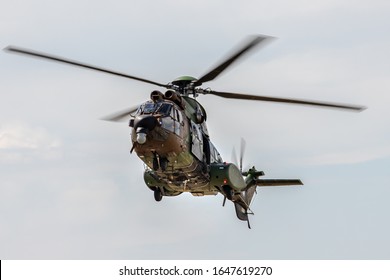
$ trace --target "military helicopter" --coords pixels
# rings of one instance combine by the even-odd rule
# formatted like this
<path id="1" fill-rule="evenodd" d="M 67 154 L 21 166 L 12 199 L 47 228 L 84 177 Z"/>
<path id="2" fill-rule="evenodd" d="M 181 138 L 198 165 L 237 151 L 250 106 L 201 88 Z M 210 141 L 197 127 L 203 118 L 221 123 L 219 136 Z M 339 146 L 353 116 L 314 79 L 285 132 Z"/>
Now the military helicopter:
<path id="1" fill-rule="evenodd" d="M 145 165 L 144 180 L 148 188 L 154 192 L 155 201 L 161 201 L 164 196 L 177 196 L 187 191 L 195 196 L 223 194 L 223 207 L 227 199 L 234 203 L 237 217 L 250 226 L 248 215 L 253 214 L 250 208 L 257 187 L 274 186 L 303 185 L 300 179 L 263 179 L 264 172 L 256 170 L 254 166 L 248 170 L 242 170 L 242 159 L 245 145 L 243 141 L 241 147 L 240 163 L 229 163 L 223 160 L 218 151 L 211 141 L 206 124 L 207 117 L 206 110 L 195 98 L 201 94 L 217 96 L 230 99 L 287 103 L 360 111 L 366 108 L 360 106 L 304 100 L 215 91 L 208 88 L 204 89 L 199 86 L 205 83 L 215 79 L 234 62 L 255 48 L 264 45 L 274 37 L 262 35 L 257 35 L 250 38 L 220 63 L 198 79 L 191 76 L 182 76 L 166 84 L 117 72 L 67 59 L 34 51 L 12 46 L 5 48 L 6 51 L 27 55 L 99 71 L 150 84 L 167 89 L 164 93 L 157 90 L 151 92 L 150 99 L 142 104 L 111 115 L 103 119 L 111 121 L 119 121 L 125 118 L 130 119 L 129 124 L 131 128 L 131 152 L 135 152 Z"/>

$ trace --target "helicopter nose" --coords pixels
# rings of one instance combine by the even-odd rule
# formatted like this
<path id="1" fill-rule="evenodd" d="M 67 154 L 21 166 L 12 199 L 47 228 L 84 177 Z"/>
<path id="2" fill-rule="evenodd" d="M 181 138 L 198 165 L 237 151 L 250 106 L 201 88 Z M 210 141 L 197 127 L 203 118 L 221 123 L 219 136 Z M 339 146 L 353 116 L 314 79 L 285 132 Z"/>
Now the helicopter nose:
<path id="1" fill-rule="evenodd" d="M 134 123 L 134 128 L 136 131 L 137 136 L 136 141 L 141 145 L 145 143 L 147 139 L 146 137 L 148 132 L 153 130 L 156 126 L 158 123 L 157 118 L 151 115 L 140 115 L 135 118 Z"/>
<path id="2" fill-rule="evenodd" d="M 149 130 L 147 131 L 152 131 L 156 126 L 158 123 L 157 118 L 151 115 L 140 115 L 136 117 L 134 121 L 134 129 L 143 128 Z"/>

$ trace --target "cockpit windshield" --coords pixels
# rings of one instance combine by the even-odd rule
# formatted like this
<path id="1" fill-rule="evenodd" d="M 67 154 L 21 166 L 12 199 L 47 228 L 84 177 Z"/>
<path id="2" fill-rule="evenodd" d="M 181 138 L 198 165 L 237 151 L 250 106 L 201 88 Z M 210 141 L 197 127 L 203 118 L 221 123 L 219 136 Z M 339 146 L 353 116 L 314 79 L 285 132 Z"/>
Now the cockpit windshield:
<path id="1" fill-rule="evenodd" d="M 162 103 L 158 109 L 158 112 L 162 114 L 163 115 L 169 115 L 172 107 L 172 105 L 167 103 Z"/>
<path id="2" fill-rule="evenodd" d="M 137 115 L 146 114 L 154 114 L 158 113 L 164 116 L 169 115 L 172 107 L 172 105 L 168 103 L 161 103 L 163 102 L 156 103 L 152 102 L 148 102 L 143 104 L 138 108 Z"/>
<path id="3" fill-rule="evenodd" d="M 156 103 L 146 103 L 144 106 L 143 110 L 143 114 L 149 114 L 153 113 L 156 109 Z"/>

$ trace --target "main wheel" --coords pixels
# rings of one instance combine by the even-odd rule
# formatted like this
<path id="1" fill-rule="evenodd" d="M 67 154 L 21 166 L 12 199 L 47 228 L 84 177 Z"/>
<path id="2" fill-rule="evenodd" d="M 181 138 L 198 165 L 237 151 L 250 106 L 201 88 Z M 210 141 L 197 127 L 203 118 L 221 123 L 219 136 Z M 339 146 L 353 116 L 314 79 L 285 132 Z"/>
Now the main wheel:
<path id="1" fill-rule="evenodd" d="M 163 196 L 161 190 L 158 188 L 157 187 L 154 191 L 154 197 L 157 202 L 161 201 Z"/>

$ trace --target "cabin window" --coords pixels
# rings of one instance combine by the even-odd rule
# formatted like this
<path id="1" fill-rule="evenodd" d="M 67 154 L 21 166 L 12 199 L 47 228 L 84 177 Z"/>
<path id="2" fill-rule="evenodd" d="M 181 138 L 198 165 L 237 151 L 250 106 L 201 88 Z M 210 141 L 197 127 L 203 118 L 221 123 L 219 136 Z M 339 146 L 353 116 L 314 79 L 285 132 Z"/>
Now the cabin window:
<path id="1" fill-rule="evenodd" d="M 210 157 L 211 162 L 222 162 L 222 159 L 220 155 L 214 146 L 211 142 L 209 142 L 210 144 L 210 153 L 211 159 Z"/>

